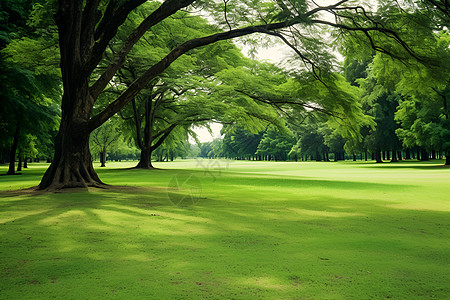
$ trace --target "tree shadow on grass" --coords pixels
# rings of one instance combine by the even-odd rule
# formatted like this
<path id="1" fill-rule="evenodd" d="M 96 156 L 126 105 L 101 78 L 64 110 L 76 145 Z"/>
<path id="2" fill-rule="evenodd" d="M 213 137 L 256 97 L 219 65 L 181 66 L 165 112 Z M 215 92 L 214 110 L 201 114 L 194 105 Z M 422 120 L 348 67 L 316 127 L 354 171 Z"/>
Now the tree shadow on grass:
<path id="1" fill-rule="evenodd" d="M 392 258 L 407 256 L 409 260 L 435 263 L 441 258 L 435 247 L 436 258 L 418 255 L 410 249 L 418 245 L 438 245 L 444 236 L 442 232 L 432 233 L 438 222 L 443 229 L 448 223 L 448 213 L 415 211 L 386 207 L 386 201 L 378 199 L 367 200 L 347 199 L 334 194 L 323 199 L 299 194 L 298 200 L 275 201 L 267 197 L 255 205 L 255 199 L 231 198 L 205 199 L 187 210 L 169 204 L 165 187 L 147 188 L 122 187 L 115 190 L 100 190 L 50 194 L 22 194 L 3 199 L 0 216 L 14 219 L 2 220 L 0 272 L 4 281 L 0 285 L 5 297 L 16 295 L 37 295 L 60 298 L 68 294 L 93 297 L 111 296 L 135 298 L 145 294 L 149 297 L 183 297 L 198 298 L 210 296 L 232 298 L 234 293 L 245 291 L 248 295 L 291 298 L 301 289 L 326 291 L 330 285 L 334 288 L 342 287 L 342 282 L 329 280 L 330 273 L 351 277 L 353 284 L 367 284 L 363 276 L 354 276 L 361 269 L 373 271 L 369 282 L 386 278 L 396 283 L 406 280 L 412 284 L 418 280 L 424 289 L 423 280 L 410 271 L 408 279 L 391 276 L 397 266 L 375 273 L 377 257 Z M 281 199 L 283 186 L 306 186 L 353 189 L 357 186 L 370 191 L 392 185 L 341 182 L 337 187 L 329 181 L 259 178 L 244 181 L 240 178 L 230 178 L 225 182 L 234 186 L 278 184 Z M 430 278 L 434 285 L 442 281 L 437 273 Z M 409 293 L 410 286 L 399 286 L 399 293 Z M 343 291 L 343 295 L 352 298 L 354 290 Z M 325 294 L 332 299 L 336 294 Z M 347 269 L 341 268 L 348 263 Z"/>
<path id="2" fill-rule="evenodd" d="M 383 190 L 408 190 L 413 194 L 415 185 L 382 184 L 366 182 L 322 180 L 298 177 L 285 177 L 267 174 L 245 174 L 227 170 L 226 174 L 213 170 L 216 181 L 203 170 L 170 170 L 146 171 L 136 170 L 136 174 L 151 174 L 142 181 L 158 179 L 161 186 L 137 188 L 112 186 L 107 190 L 73 191 L 61 193 L 21 193 L 11 194 L 0 201 L 1 277 L 6 279 L 0 286 L 6 298 L 15 293 L 63 298 L 69 290 L 82 298 L 113 296 L 126 298 L 143 296 L 137 291 L 144 291 L 146 296 L 199 298 L 211 296 L 226 298 L 238 298 L 235 293 L 243 291 L 253 296 L 294 298 L 300 288 L 310 289 L 310 295 L 317 295 L 317 290 L 324 291 L 342 286 L 342 282 L 330 280 L 331 273 L 349 277 L 356 284 L 364 285 L 377 280 L 387 280 L 397 283 L 405 282 L 392 275 L 397 270 L 389 267 L 366 281 L 354 275 L 364 268 L 372 271 L 377 269 L 376 260 L 391 259 L 393 266 L 398 264 L 393 258 L 403 257 L 432 265 L 443 259 L 438 246 L 445 236 L 443 229 L 448 225 L 448 212 L 422 211 L 388 207 L 393 201 L 379 199 Z M 193 174 L 200 178 L 208 198 L 203 198 L 195 205 L 188 208 L 173 207 L 167 196 L 167 183 L 172 175 L 179 173 Z M 408 293 L 411 286 L 424 279 L 410 272 L 408 289 L 400 289 L 397 294 Z M 414 252 L 413 247 L 435 253 L 435 258 Z M 357 198 L 358 191 L 375 195 L 370 200 Z M 215 187 L 227 193 L 219 198 L 212 197 Z M 351 199 L 339 194 L 340 190 L 353 191 Z M 439 284 L 442 273 L 436 272 L 430 278 Z M 359 298 L 350 290 L 342 293 L 349 298 Z M 303 192 L 317 189 L 320 194 L 314 195 Z M 288 197 L 283 193 L 288 190 L 295 191 Z M 333 298 L 336 294 L 324 294 L 324 298 Z M 348 265 L 348 269 L 344 270 L 338 266 Z M 240 196 L 246 191 L 248 198 Z M 122 176 L 131 176 L 125 171 Z"/>
<path id="3" fill-rule="evenodd" d="M 227 175 L 231 175 L 232 177 L 226 179 L 226 185 L 230 184 L 236 187 L 240 185 L 245 186 L 253 186 L 257 188 L 259 187 L 262 189 L 272 187 L 281 192 L 283 192 L 283 188 L 287 188 L 328 189 L 361 190 L 361 191 L 372 190 L 381 190 L 386 188 L 393 189 L 397 188 L 401 189 L 408 188 L 414 188 L 415 185 L 376 183 L 364 181 L 355 181 L 345 180 L 345 176 L 338 180 L 316 179 L 310 177 L 286 176 L 279 176 L 267 174 L 252 174 L 227 172 Z"/>

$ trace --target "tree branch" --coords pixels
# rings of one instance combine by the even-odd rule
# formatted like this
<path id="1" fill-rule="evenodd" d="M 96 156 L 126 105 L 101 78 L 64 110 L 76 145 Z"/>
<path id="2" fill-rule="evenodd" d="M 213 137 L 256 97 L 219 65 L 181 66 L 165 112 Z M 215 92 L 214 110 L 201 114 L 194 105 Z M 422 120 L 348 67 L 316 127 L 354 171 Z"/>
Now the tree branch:
<path id="1" fill-rule="evenodd" d="M 96 99 L 112 78 L 118 69 L 122 66 L 125 61 L 126 57 L 132 48 L 145 33 L 149 29 L 171 15 L 194 2 L 194 0 L 166 0 L 161 6 L 147 17 L 129 36 L 127 40 L 119 51 L 114 57 L 113 60 L 97 81 L 91 86 L 90 91 L 91 96 Z M 97 57 L 103 53 L 109 42 L 116 33 L 118 26 L 114 30 L 108 31 L 108 36 L 98 43 L 94 51 Z M 133 6 L 137 4 L 136 7 L 146 1 L 143 0 L 131 0 L 126 3 L 131 3 L 129 8 L 122 11 L 124 12 Z M 95 67 L 98 63 L 99 59 L 92 62 L 90 67 Z"/>
<path id="2" fill-rule="evenodd" d="M 326 11 L 334 9 L 345 3 L 351 1 L 349 0 L 342 0 L 332 5 L 326 6 L 319 6 L 316 8 L 311 10 L 305 14 L 305 17 L 309 17 L 321 11 Z"/>
<path id="3" fill-rule="evenodd" d="M 399 57 L 387 50 L 376 45 L 373 40 L 369 33 L 372 32 L 379 32 L 385 34 L 389 38 L 393 39 L 396 42 L 410 55 L 419 61 L 423 60 L 417 57 L 413 51 L 398 35 L 395 31 L 388 29 L 376 26 L 377 27 L 352 27 L 344 24 L 334 23 L 327 21 L 315 19 L 310 22 L 316 24 L 326 25 L 332 27 L 346 30 L 350 32 L 363 32 L 369 40 L 373 49 L 373 50 L 384 53 L 394 58 L 399 59 Z"/>
<path id="4" fill-rule="evenodd" d="M 229 30 L 232 30 L 232 28 L 228 20 L 227 13 L 227 5 L 229 1 L 230 0 L 223 0 L 224 4 L 224 17 L 227 24 L 229 28 Z"/>
<path id="5" fill-rule="evenodd" d="M 448 0 L 444 0 L 444 4 L 439 3 L 439 1 L 433 0 L 425 0 L 433 5 L 440 11 L 444 14 L 446 15 L 446 17 L 450 18 L 450 16 L 449 5 Z"/>
<path id="6" fill-rule="evenodd" d="M 163 131 L 162 132 L 164 133 L 159 139 L 152 147 L 151 145 L 151 150 L 149 151 L 153 151 L 159 147 L 170 134 L 177 125 L 178 124 L 173 124 L 167 128 Z M 153 137 L 156 138 L 157 136 Z"/>
<path id="7" fill-rule="evenodd" d="M 248 27 L 215 34 L 200 38 L 193 39 L 186 42 L 173 49 L 169 54 L 146 71 L 128 87 L 129 88 L 125 91 L 103 111 L 90 120 L 88 126 L 89 130 L 93 130 L 99 126 L 122 108 L 126 104 L 153 79 L 163 72 L 167 68 L 180 56 L 192 49 L 214 43 L 218 41 L 230 39 L 243 36 L 254 33 L 259 32 L 263 33 L 269 30 L 279 29 L 288 26 L 288 22 L 280 22 L 267 25 L 252 26 Z"/>
<path id="8" fill-rule="evenodd" d="M 393 31 L 389 29 L 377 27 L 352 27 L 345 25 L 317 19 L 310 20 L 306 20 L 304 16 L 299 16 L 290 20 L 269 24 L 245 27 L 190 40 L 174 48 L 169 54 L 147 70 L 128 87 L 116 100 L 111 103 L 101 112 L 92 118 L 88 123 L 88 129 L 92 131 L 116 113 L 129 102 L 153 79 L 159 75 L 175 61 L 179 57 L 190 50 L 220 41 L 234 38 L 256 33 L 266 33 L 279 29 L 301 23 L 325 25 L 335 28 L 351 31 L 356 31 L 365 33 L 371 42 L 375 50 L 380 51 L 395 57 L 395 55 L 384 49 L 375 45 L 371 39 L 369 32 L 376 31 L 384 34 L 398 43 L 412 56 L 419 60 L 405 42 Z M 92 88 L 93 96 L 97 96 L 107 83 L 119 66 L 115 65 L 106 71 Z M 322 10 L 329 7 L 320 7 L 305 14 L 309 16 L 315 11 Z M 339 5 L 348 1 L 342 0 L 330 7 L 333 7 Z M 120 65 L 123 63 L 124 57 L 120 56 Z M 166 1 L 165 4 L 170 1 Z"/>
<path id="9" fill-rule="evenodd" d="M 273 105 L 278 109 L 282 110 L 283 111 L 279 105 L 282 104 L 286 104 L 295 105 L 314 110 L 325 114 L 331 116 L 336 117 L 340 119 L 344 119 L 344 117 L 336 114 L 325 109 L 304 103 L 293 101 L 285 100 L 281 101 L 267 100 L 261 97 L 260 97 L 253 95 L 241 90 L 235 90 L 238 92 L 250 98 L 266 104 Z"/>
<path id="10" fill-rule="evenodd" d="M 321 71 L 320 70 L 313 61 L 312 61 L 307 57 L 304 55 L 292 44 L 280 33 L 271 31 L 267 31 L 264 33 L 278 37 L 298 55 L 299 55 L 302 60 L 305 64 L 307 64 L 311 65 L 313 76 L 318 80 L 326 87 L 328 87 L 326 84 L 317 73 L 317 70 Z"/>

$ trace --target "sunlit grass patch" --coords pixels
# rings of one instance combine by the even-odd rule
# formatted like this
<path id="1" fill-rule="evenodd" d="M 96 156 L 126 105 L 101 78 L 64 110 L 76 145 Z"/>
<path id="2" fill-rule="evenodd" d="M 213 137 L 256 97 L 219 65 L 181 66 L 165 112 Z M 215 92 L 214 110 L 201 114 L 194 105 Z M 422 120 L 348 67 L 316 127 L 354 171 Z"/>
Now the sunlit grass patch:
<path id="1" fill-rule="evenodd" d="M 254 298 L 357 299 L 390 298 L 398 299 L 445 298 L 450 292 L 448 287 L 450 190 L 450 170 L 431 163 L 409 163 L 376 165 L 369 163 L 283 163 L 231 162 L 222 168 L 204 169 L 207 164 L 194 161 L 155 164 L 162 170 L 120 169 L 121 164 L 115 163 L 98 170 L 101 178 L 108 184 L 126 186 L 105 190 L 93 189 L 88 192 L 71 192 L 47 194 L 13 193 L 1 192 L 0 209 L 0 298 L 11 299 L 36 298 L 120 298 L 225 298 L 248 299 Z M 194 205 L 175 206 L 170 198 L 171 180 L 180 173 L 197 178 L 201 186 L 201 196 Z M 43 166 L 24 171 L 16 180 L 1 176 L 0 190 L 25 187 L 38 181 L 44 170 Z M 192 192 L 186 188 L 177 190 L 181 195 Z"/>

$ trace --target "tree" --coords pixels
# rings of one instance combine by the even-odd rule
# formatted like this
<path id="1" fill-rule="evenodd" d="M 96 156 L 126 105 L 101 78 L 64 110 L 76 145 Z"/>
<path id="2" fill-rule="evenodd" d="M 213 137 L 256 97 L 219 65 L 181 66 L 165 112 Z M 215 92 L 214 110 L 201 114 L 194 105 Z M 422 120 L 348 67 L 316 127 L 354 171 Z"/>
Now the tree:
<path id="1" fill-rule="evenodd" d="M 0 17 L 2 19 L 0 31 L 0 47 L 1 52 L 0 65 L 0 79 L 2 83 L 0 87 L 0 93 L 2 100 L 2 109 L 0 113 L 0 140 L 4 146 L 10 144 L 9 167 L 8 174 L 15 174 L 15 162 L 18 149 L 22 151 L 19 155 L 19 161 L 23 160 L 23 155 L 29 145 L 26 141 L 33 140 L 32 136 L 45 138 L 58 121 L 56 102 L 59 97 L 58 71 L 50 67 L 49 62 L 57 61 L 56 48 L 45 38 L 52 34 L 48 31 L 37 28 L 38 18 L 35 14 L 36 8 L 31 6 L 31 1 L 7 1 L 3 11 L 4 2 L 2 2 L 2 13 Z M 56 101 L 51 101 L 53 97 Z"/>
<path id="2" fill-rule="evenodd" d="M 188 107 L 185 96 L 187 91 L 194 88 L 199 68 L 196 64 L 198 60 L 194 51 L 175 62 L 159 76 L 153 80 L 132 100 L 131 104 L 123 108 L 120 113 L 127 122 L 128 131 L 134 136 L 134 141 L 141 151 L 141 158 L 136 168 L 153 169 L 151 162 L 152 153 L 165 142 L 175 131 L 182 132 L 179 126 L 189 127 L 189 122 L 195 122 L 200 112 Z M 178 12 L 175 18 L 165 20 L 156 26 L 152 27 L 134 47 L 130 52 L 127 60 L 115 79 L 113 92 L 120 94 L 146 71 L 146 66 L 150 63 L 156 63 L 161 57 L 161 53 L 170 51 L 174 44 L 181 43 L 183 38 L 200 33 L 199 29 L 210 30 L 205 21 L 199 17 L 188 17 L 186 13 Z M 119 30 L 118 36 L 127 36 L 133 29 L 135 24 L 140 22 L 157 7 L 158 3 L 148 3 L 139 7 L 131 13 L 129 18 Z M 172 146 L 178 143 L 172 138 Z M 112 54 L 117 51 L 112 45 Z M 149 51 L 149 47 L 159 51 Z M 151 39 L 157 35 L 159 39 Z"/>
<path id="3" fill-rule="evenodd" d="M 231 43 L 222 42 L 193 51 L 176 61 L 159 76 L 153 80 L 132 100 L 131 104 L 122 109 L 121 114 L 128 122 L 128 127 L 134 136 L 134 140 L 141 151 L 141 158 L 136 168 L 152 169 L 151 161 L 152 153 L 161 146 L 171 144 L 167 151 L 173 154 L 172 150 L 177 148 L 178 144 L 188 139 L 186 133 L 190 133 L 191 125 L 204 123 L 211 120 L 217 120 L 219 115 L 225 113 L 223 101 L 205 101 L 204 99 L 207 95 L 204 87 L 205 83 L 214 80 L 214 74 L 222 69 L 241 63 L 243 57 L 239 50 Z M 145 71 L 144 65 L 150 61 L 159 61 L 159 52 L 148 51 L 148 45 L 169 52 L 171 45 L 181 42 L 177 39 L 198 35 L 202 32 L 212 32 L 211 25 L 208 25 L 204 19 L 190 16 L 186 13 L 179 12 L 174 19 L 165 20 L 160 24 L 152 28 L 144 35 L 145 41 L 136 44 L 116 79 L 114 92 L 116 92 L 129 86 Z M 139 16 L 145 15 L 145 11 L 151 9 L 151 4 L 138 9 L 134 12 Z M 174 136 L 174 132 L 182 140 L 171 138 L 167 144 L 166 139 Z M 159 36 L 158 41 L 152 41 L 151 36 Z M 124 25 L 130 27 L 127 21 Z M 135 17 L 134 21 L 140 19 Z"/>
<path id="4" fill-rule="evenodd" d="M 262 137 L 257 149 L 256 155 L 261 155 L 266 156 L 267 160 L 286 161 L 288 158 L 288 154 L 292 147 L 293 147 L 294 139 L 293 133 L 288 130 L 282 131 L 273 126 L 269 126 L 267 130 Z"/>
<path id="5" fill-rule="evenodd" d="M 442 106 L 438 98 L 432 94 L 427 97 L 419 99 L 415 97 L 406 97 L 401 101 L 398 109 L 395 115 L 396 120 L 401 124 L 401 128 L 397 128 L 396 132 L 405 147 L 412 149 L 418 146 L 423 149 L 420 156 L 421 160 L 428 160 L 428 153 L 439 152 L 446 153 L 446 160 L 445 164 L 448 165 L 450 160 L 449 158 L 450 128 L 449 120 L 442 115 Z"/>
<path id="6" fill-rule="evenodd" d="M 327 6 L 318 6 L 312 2 L 302 1 L 252 2 L 239 4 L 234 12 L 232 6 L 222 14 L 225 18 L 228 30 L 189 40 L 173 48 L 170 52 L 159 61 L 151 66 L 120 95 L 103 110 L 92 117 L 91 112 L 99 96 L 124 63 L 130 50 L 149 29 L 180 10 L 193 4 L 216 11 L 218 3 L 189 0 L 167 0 L 145 18 L 127 38 L 100 76 L 92 76 L 104 57 L 104 53 L 131 11 L 147 1 L 141 0 L 113 1 L 88 0 L 84 1 L 60 0 L 55 17 L 58 28 L 61 59 L 61 69 L 64 92 L 61 105 L 62 111 L 60 127 L 56 140 L 54 160 L 42 179 L 39 188 L 44 189 L 76 187 L 101 186 L 102 182 L 94 170 L 89 149 L 89 135 L 132 100 L 148 83 L 159 75 L 179 57 L 190 50 L 223 40 L 244 36 L 258 32 L 277 36 L 295 48 L 297 53 L 317 76 L 319 66 L 327 66 L 322 63 L 328 55 L 317 55 L 320 51 L 310 51 L 318 45 L 325 47 L 327 43 L 319 43 L 320 37 L 305 38 L 305 34 L 323 26 L 334 28 L 341 32 L 360 33 L 374 49 L 396 56 L 413 53 L 397 33 L 388 26 L 378 26 L 383 19 L 376 19 L 364 9 L 354 6 L 350 1 L 342 0 Z M 290 28 L 296 33 L 297 41 L 290 42 L 278 31 L 283 28 Z M 403 46 L 398 48 L 383 48 L 384 39 L 390 39 Z M 336 23 L 322 19 L 323 12 L 330 12 L 336 16 Z M 235 12 L 243 6 L 254 14 L 245 17 Z M 300 45 L 310 45 L 302 53 Z M 227 15 L 237 16 L 229 21 Z M 326 48 L 322 53 L 327 54 Z M 232 28 L 239 25 L 238 29 Z"/>
<path id="7" fill-rule="evenodd" d="M 383 85 L 377 83 L 375 72 L 369 66 L 367 78 L 359 80 L 361 87 L 364 91 L 365 95 L 362 99 L 363 105 L 366 109 L 367 113 L 373 117 L 376 123 L 376 128 L 372 128 L 366 136 L 367 147 L 374 153 L 376 153 L 376 159 L 377 163 L 382 162 L 381 157 L 381 151 L 392 151 L 393 158 L 392 161 L 397 161 L 396 154 L 400 146 L 400 143 L 395 133 L 395 131 L 398 127 L 394 119 L 394 114 L 397 108 L 400 98 L 399 94 Z"/>
<path id="8" fill-rule="evenodd" d="M 296 144 L 292 147 L 290 155 L 293 155 L 300 156 L 304 159 L 308 160 L 308 156 L 317 161 L 328 161 L 328 154 L 329 148 L 325 144 L 325 137 L 324 132 L 331 129 L 327 123 L 327 116 L 318 114 L 313 112 L 311 112 L 304 120 L 300 126 L 294 128 Z"/>
<path id="9" fill-rule="evenodd" d="M 377 161 L 382 162 L 380 150 L 392 150 L 394 162 L 397 158 L 395 150 L 401 147 L 395 133 L 406 148 L 406 154 L 408 158 L 410 149 L 418 149 L 418 157 L 427 161 L 430 152 L 435 157 L 433 153 L 449 151 L 448 144 L 450 128 L 447 121 L 449 112 L 447 104 L 449 81 L 450 59 L 448 26 L 450 22 L 447 1 L 425 1 L 412 1 L 398 2 L 393 6 L 390 1 L 380 1 L 380 9 L 400 30 L 405 41 L 415 49 L 415 56 L 401 61 L 394 60 L 384 53 L 360 55 L 356 57 L 361 61 L 367 61 L 369 56 L 373 56 L 373 61 L 367 71 L 367 79 L 363 80 L 366 89 L 365 108 L 375 116 L 377 123 L 377 129 L 372 131 L 366 138 L 366 142 L 377 154 Z M 346 56 L 356 58 L 351 52 L 352 47 Z M 358 70 L 353 66 L 353 71 Z"/>
<path id="10" fill-rule="evenodd" d="M 247 130 L 242 127 L 228 125 L 224 130 L 226 133 L 223 140 L 222 147 L 222 153 L 225 157 L 230 158 L 242 160 L 251 158 L 255 155 L 263 134 L 263 132 L 254 134 L 247 129 Z M 261 161 L 261 158 L 257 159 Z"/>
<path id="11" fill-rule="evenodd" d="M 398 79 L 395 83 L 395 88 L 401 95 L 400 105 L 395 115 L 395 119 L 401 126 L 396 132 L 405 147 L 409 148 L 420 147 L 422 150 L 421 160 L 427 159 L 430 152 L 435 159 L 437 152 L 446 155 L 446 165 L 450 165 L 450 128 L 448 100 L 450 96 L 450 66 L 449 62 L 450 58 L 450 52 L 448 47 L 450 44 L 450 35 L 446 31 L 435 34 L 435 39 L 432 45 L 433 50 L 431 60 L 440 61 L 439 66 L 425 66 L 412 63 L 410 68 L 391 62 L 383 67 L 394 72 L 398 73 Z M 387 79 L 380 76 L 382 80 Z"/>
<path id="12" fill-rule="evenodd" d="M 100 158 L 100 167 L 106 167 L 107 152 L 116 145 L 119 141 L 120 143 L 121 135 L 119 131 L 118 125 L 116 120 L 111 119 L 106 122 L 100 127 L 93 131 L 91 135 L 91 141 L 94 146 L 90 148 L 95 150 L 93 151 L 98 151 Z"/>
<path id="13" fill-rule="evenodd" d="M 337 129 L 327 128 L 325 128 L 321 131 L 324 135 L 323 140 L 324 138 L 324 143 L 328 148 L 330 152 L 334 153 L 334 161 L 343 160 L 345 159 L 345 151 L 344 147 L 347 141 L 346 140 L 339 132 Z"/>

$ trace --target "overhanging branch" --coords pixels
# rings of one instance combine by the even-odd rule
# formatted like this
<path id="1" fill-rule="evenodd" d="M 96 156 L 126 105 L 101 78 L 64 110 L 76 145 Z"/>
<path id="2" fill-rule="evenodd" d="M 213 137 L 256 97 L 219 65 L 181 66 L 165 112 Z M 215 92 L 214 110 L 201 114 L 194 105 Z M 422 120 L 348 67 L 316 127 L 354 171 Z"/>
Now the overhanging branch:
<path id="1" fill-rule="evenodd" d="M 159 75 L 175 61 L 179 57 L 190 50 L 199 47 L 208 45 L 220 41 L 234 38 L 256 33 L 261 33 L 278 35 L 273 31 L 301 23 L 324 25 L 353 32 L 363 32 L 370 40 L 375 50 L 380 51 L 395 57 L 392 53 L 376 45 L 371 38 L 369 32 L 380 32 L 384 34 L 389 38 L 394 40 L 412 56 L 419 60 L 414 53 L 404 41 L 392 30 L 376 26 L 374 27 L 352 27 L 344 24 L 334 23 L 318 19 L 307 20 L 307 17 L 312 15 L 317 12 L 339 6 L 348 1 L 340 1 L 332 6 L 324 7 L 319 7 L 314 9 L 302 16 L 299 16 L 287 21 L 247 27 L 228 31 L 190 40 L 182 44 L 175 48 L 165 57 L 146 71 L 129 86 L 116 100 L 111 103 L 101 112 L 92 118 L 88 123 L 88 129 L 91 131 L 99 126 L 116 113 L 129 102 L 153 79 Z M 91 95 L 96 97 L 103 89 L 123 62 L 125 58 L 122 53 L 119 56 L 119 64 L 113 63 L 97 82 L 91 87 Z M 171 1 L 166 1 L 165 4 Z"/>
<path id="2" fill-rule="evenodd" d="M 182 44 L 175 48 L 165 57 L 146 71 L 128 87 L 129 88 L 125 91 L 103 111 L 91 119 L 88 126 L 89 130 L 93 130 L 99 126 L 117 112 L 133 98 L 137 95 L 139 91 L 143 89 L 147 84 L 149 82 L 160 74 L 174 62 L 179 57 L 190 50 L 199 47 L 208 45 L 218 41 L 230 39 L 247 35 L 258 32 L 264 33 L 268 30 L 273 30 L 283 28 L 288 26 L 288 22 L 280 22 L 272 24 L 246 27 L 246 28 L 232 30 L 227 32 L 219 33 L 200 38 L 193 39 Z"/>
<path id="3" fill-rule="evenodd" d="M 419 61 L 423 61 L 418 57 L 417 57 L 411 48 L 407 45 L 405 41 L 402 40 L 396 32 L 390 29 L 385 28 L 376 26 L 372 27 L 353 27 L 343 24 L 330 22 L 328 21 L 315 19 L 310 22 L 316 24 L 326 25 L 332 27 L 342 29 L 351 32 L 360 32 L 364 33 L 369 40 L 373 49 L 378 52 L 382 52 L 394 58 L 400 59 L 399 57 L 387 50 L 381 47 L 376 45 L 370 35 L 370 32 L 379 32 L 385 34 L 389 38 L 393 40 L 399 44 L 407 53 Z"/>

